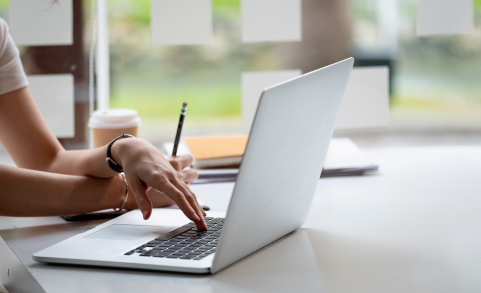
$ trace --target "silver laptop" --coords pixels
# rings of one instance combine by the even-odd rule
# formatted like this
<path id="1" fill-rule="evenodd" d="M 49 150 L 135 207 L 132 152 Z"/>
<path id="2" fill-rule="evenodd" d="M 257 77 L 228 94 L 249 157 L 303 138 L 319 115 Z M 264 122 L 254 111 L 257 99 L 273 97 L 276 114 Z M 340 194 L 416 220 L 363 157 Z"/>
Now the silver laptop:
<path id="1" fill-rule="evenodd" d="M 301 227 L 307 217 L 323 165 L 338 113 L 354 60 L 350 58 L 266 89 L 261 97 L 247 146 L 227 213 L 219 212 L 208 212 L 207 223 L 208 231 L 199 231 L 179 210 L 165 209 L 155 209 L 150 219 L 145 222 L 137 209 L 34 254 L 33 259 L 40 262 L 129 268 L 196 273 L 215 273 L 264 247 Z"/>

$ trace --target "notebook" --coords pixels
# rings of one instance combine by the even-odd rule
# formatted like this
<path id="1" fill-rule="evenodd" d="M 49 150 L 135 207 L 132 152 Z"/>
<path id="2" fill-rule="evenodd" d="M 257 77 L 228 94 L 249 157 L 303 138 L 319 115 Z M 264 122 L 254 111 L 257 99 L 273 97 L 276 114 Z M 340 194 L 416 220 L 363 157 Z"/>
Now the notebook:
<path id="1" fill-rule="evenodd" d="M 247 144 L 248 136 L 246 135 L 239 135 L 237 136 L 214 136 L 192 137 L 185 137 L 184 139 L 185 145 L 179 144 L 178 154 L 189 153 L 193 155 L 194 159 L 194 167 L 198 169 L 230 167 L 238 167 L 241 161 Z M 173 147 L 173 143 L 164 144 L 165 152 L 169 152 Z"/>

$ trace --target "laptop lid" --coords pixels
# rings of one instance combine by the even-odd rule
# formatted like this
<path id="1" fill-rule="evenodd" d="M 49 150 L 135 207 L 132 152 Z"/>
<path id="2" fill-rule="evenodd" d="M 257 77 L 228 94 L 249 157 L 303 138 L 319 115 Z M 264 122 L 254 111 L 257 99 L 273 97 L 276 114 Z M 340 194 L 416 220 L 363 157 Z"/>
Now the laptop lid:
<path id="1" fill-rule="evenodd" d="M 220 240 L 210 272 L 215 273 L 295 230 L 305 222 L 320 176 L 341 103 L 350 75 L 354 60 L 350 58 L 266 89 L 262 94 L 238 176 Z"/>

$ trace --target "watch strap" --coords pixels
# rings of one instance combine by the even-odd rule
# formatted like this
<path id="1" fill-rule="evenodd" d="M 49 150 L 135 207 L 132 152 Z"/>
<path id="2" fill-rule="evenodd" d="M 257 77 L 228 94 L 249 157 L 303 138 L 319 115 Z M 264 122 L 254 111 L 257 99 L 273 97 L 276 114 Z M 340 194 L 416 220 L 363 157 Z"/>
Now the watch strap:
<path id="1" fill-rule="evenodd" d="M 113 143 L 120 139 L 127 138 L 134 138 L 134 136 L 128 134 L 124 134 L 117 137 L 110 142 L 107 148 L 107 155 L 106 160 L 110 168 L 114 171 L 119 173 L 123 172 L 123 167 L 116 162 L 112 157 L 111 152 L 111 150 Z"/>

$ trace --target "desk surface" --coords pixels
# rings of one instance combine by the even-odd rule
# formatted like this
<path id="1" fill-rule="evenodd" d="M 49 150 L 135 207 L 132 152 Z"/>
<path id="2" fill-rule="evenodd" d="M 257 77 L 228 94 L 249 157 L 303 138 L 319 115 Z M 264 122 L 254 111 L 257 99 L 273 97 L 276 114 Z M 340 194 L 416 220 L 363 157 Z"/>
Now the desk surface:
<path id="1" fill-rule="evenodd" d="M 481 170 L 481 147 L 428 147 L 420 148 L 387 149 L 366 151 L 369 156 L 381 166 L 379 174 L 360 177 L 328 178 L 320 180 L 308 219 L 304 227 L 276 244 L 215 275 L 201 276 L 143 271 L 68 266 L 48 265 L 34 262 L 31 258 L 32 253 L 93 227 L 102 222 L 65 223 L 59 218 L 0 218 L 0 234 L 47 292 L 294 292 L 411 292 L 481 292 Z M 215 210 L 226 211 L 233 183 L 194 185 L 194 191 Z"/>

